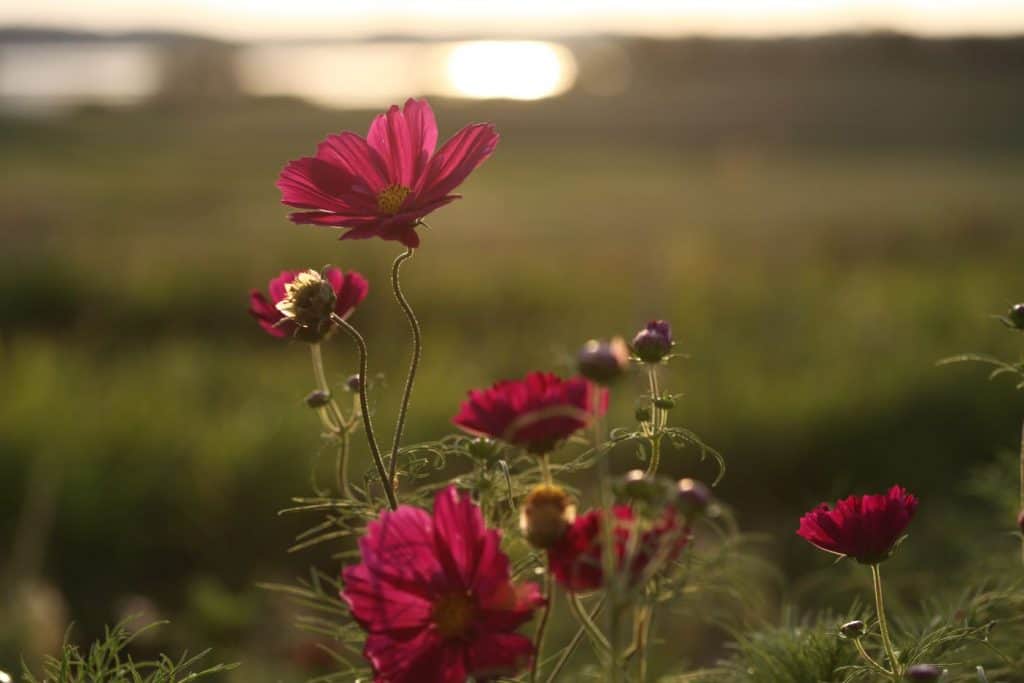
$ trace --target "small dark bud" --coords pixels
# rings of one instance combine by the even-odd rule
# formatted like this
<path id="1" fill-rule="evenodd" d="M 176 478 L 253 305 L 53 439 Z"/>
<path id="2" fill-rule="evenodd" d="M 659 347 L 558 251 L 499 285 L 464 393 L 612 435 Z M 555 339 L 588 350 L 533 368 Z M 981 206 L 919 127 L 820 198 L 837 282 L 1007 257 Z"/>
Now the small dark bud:
<path id="1" fill-rule="evenodd" d="M 1012 326 L 1013 327 L 1018 330 L 1024 330 L 1024 302 L 1011 307 L 1007 315 L 1007 319 Z"/>
<path id="2" fill-rule="evenodd" d="M 638 422 L 649 422 L 652 416 L 651 409 L 647 406 L 641 406 L 636 409 L 635 413 L 635 417 Z"/>
<path id="3" fill-rule="evenodd" d="M 469 452 L 472 457 L 478 460 L 488 462 L 494 460 L 497 452 L 497 444 L 492 440 L 483 437 L 479 437 L 471 440 L 468 447 Z"/>
<path id="4" fill-rule="evenodd" d="M 305 402 L 308 407 L 315 409 L 321 408 L 327 405 L 331 399 L 331 395 L 329 391 L 319 390 L 315 390 L 306 396 Z"/>
<path id="5" fill-rule="evenodd" d="M 905 674 L 906 679 L 912 681 L 938 681 L 944 672 L 939 666 L 931 664 L 917 664 L 908 668 Z"/>
<path id="6" fill-rule="evenodd" d="M 613 491 L 619 500 L 627 500 L 655 505 L 663 504 L 671 490 L 665 480 L 649 476 L 643 470 L 635 469 L 628 472 L 620 479 L 613 483 Z"/>
<path id="7" fill-rule="evenodd" d="M 856 640 L 862 638 L 866 632 L 866 626 L 864 622 L 860 620 L 855 620 L 843 624 L 840 628 L 840 636 L 847 639 Z"/>
<path id="8" fill-rule="evenodd" d="M 653 405 L 659 409 L 670 410 L 675 407 L 675 400 L 669 397 L 662 397 L 653 400 Z"/>
<path id="9" fill-rule="evenodd" d="M 657 363 L 670 353 L 673 343 L 670 325 L 666 321 L 656 320 L 648 323 L 646 327 L 635 335 L 632 344 L 633 353 L 642 361 L 646 363 Z"/>
<path id="10" fill-rule="evenodd" d="M 577 358 L 579 374 L 597 384 L 608 384 L 622 374 L 628 367 L 629 351 L 623 339 L 616 337 L 609 341 L 589 340 L 580 350 Z"/>
<path id="11" fill-rule="evenodd" d="M 354 393 L 360 391 L 362 383 L 361 379 L 359 374 L 353 374 L 346 379 L 346 388 L 350 391 Z"/>
<path id="12" fill-rule="evenodd" d="M 1024 509 L 1019 514 L 1017 520 L 1018 527 L 1023 535 L 1024 533 Z"/>
<path id="13" fill-rule="evenodd" d="M 565 490 L 558 486 L 543 484 L 533 488 L 527 496 L 520 513 L 520 528 L 526 539 L 533 547 L 540 549 L 550 549 L 559 542 L 575 519 L 575 507 Z"/>
<path id="14" fill-rule="evenodd" d="M 713 500 L 711 492 L 706 485 L 699 481 L 688 478 L 684 478 L 677 483 L 676 502 L 677 507 L 684 516 L 691 518 L 698 516 L 706 512 Z"/>

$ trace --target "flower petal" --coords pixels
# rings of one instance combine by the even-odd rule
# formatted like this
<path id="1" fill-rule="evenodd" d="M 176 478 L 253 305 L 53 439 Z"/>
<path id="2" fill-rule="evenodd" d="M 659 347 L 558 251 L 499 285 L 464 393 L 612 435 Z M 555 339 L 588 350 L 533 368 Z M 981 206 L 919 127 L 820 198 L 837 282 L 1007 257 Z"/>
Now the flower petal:
<path id="1" fill-rule="evenodd" d="M 467 648 L 466 656 L 468 673 L 478 680 L 484 680 L 504 675 L 510 676 L 529 667 L 534 655 L 534 647 L 530 639 L 522 635 L 511 633 L 484 633 L 472 641 Z"/>
<path id="2" fill-rule="evenodd" d="M 389 183 L 397 183 L 412 189 L 426 169 L 428 160 L 437 143 L 437 129 L 432 110 L 426 103 L 410 99 L 406 103 L 403 111 L 394 105 L 385 113 L 377 116 L 371 124 L 367 137 L 367 143 L 386 164 Z"/>
<path id="3" fill-rule="evenodd" d="M 492 154 L 500 138 L 493 125 L 481 123 L 466 126 L 449 139 L 433 157 L 420 183 L 414 190 L 420 201 L 429 202 L 449 194 L 464 181 L 467 176 Z"/>
<path id="4" fill-rule="evenodd" d="M 445 644 L 434 630 L 423 630 L 415 633 L 408 639 L 397 638 L 389 634 L 371 634 L 366 641 L 364 653 L 374 669 L 374 683 L 465 683 L 467 676 L 462 647 L 458 644 Z"/>
<path id="5" fill-rule="evenodd" d="M 330 135 L 317 146 L 317 158 L 345 172 L 350 178 L 352 182 L 351 190 L 369 199 L 375 200 L 376 194 L 390 183 L 387 167 L 384 159 L 361 137 L 349 131 L 334 135 Z"/>

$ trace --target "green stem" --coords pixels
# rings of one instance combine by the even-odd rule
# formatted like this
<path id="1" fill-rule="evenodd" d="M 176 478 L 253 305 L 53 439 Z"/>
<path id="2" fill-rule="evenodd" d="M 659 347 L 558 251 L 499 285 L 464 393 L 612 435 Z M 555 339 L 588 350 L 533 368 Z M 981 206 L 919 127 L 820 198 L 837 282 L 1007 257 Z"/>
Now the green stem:
<path id="1" fill-rule="evenodd" d="M 585 628 L 582 625 L 571 641 L 563 650 L 554 667 L 547 678 L 545 683 L 554 683 L 558 675 L 564 667 L 586 634 Z M 598 601 L 593 610 L 588 616 L 592 623 L 600 613 L 606 599 L 602 596 Z"/>
<path id="2" fill-rule="evenodd" d="M 389 466 L 390 479 L 394 481 L 397 471 L 398 454 L 404 429 L 410 400 L 419 363 L 422 353 L 422 339 L 420 326 L 414 312 L 403 293 L 400 284 L 400 267 L 407 260 L 413 257 L 414 249 L 409 246 L 406 251 L 394 260 L 391 281 L 395 297 L 406 316 L 412 333 L 413 353 L 403 392 L 395 430 Z"/>
<path id="3" fill-rule="evenodd" d="M 342 431 L 340 438 L 339 449 L 336 462 L 336 481 L 340 495 L 350 499 L 355 499 L 351 490 L 348 477 L 348 464 L 350 448 L 350 431 L 346 429 Z"/>
<path id="4" fill-rule="evenodd" d="M 318 389 L 328 395 L 329 399 L 327 406 L 327 411 L 334 425 L 336 433 L 344 429 L 346 425 L 346 421 L 338 406 L 334 400 L 332 391 L 326 377 L 323 360 L 321 347 L 319 343 L 310 344 L 312 364 Z"/>
<path id="5" fill-rule="evenodd" d="M 661 433 L 655 433 L 651 438 L 651 456 L 646 474 L 649 476 L 655 475 L 658 469 L 660 462 L 660 457 Z"/>
<path id="6" fill-rule="evenodd" d="M 880 571 L 878 563 L 871 565 L 875 600 L 881 638 L 891 669 L 893 680 L 898 683 L 900 679 L 900 668 L 890 636 L 885 613 L 884 601 Z"/>
<path id="7" fill-rule="evenodd" d="M 567 591 L 566 593 L 568 602 L 574 615 L 588 635 L 593 643 L 601 650 L 606 652 L 610 651 L 610 644 L 598 625 L 591 619 L 584 606 L 577 595 Z"/>
<path id="8" fill-rule="evenodd" d="M 1022 437 L 1020 455 L 1020 505 L 1018 514 L 1024 514 L 1024 426 L 1022 426 Z M 1022 563 L 1024 563 L 1024 529 L 1021 529 L 1022 533 L 1022 538 L 1021 555 Z"/>
<path id="9" fill-rule="evenodd" d="M 530 683 L 536 683 L 543 654 L 543 649 L 547 626 L 553 609 L 554 589 L 553 576 L 549 567 L 546 563 L 545 569 L 544 592 L 546 602 L 542 610 L 540 620 L 536 631 L 534 643 L 535 651 L 533 662 L 531 666 L 529 679 Z"/>
<path id="10" fill-rule="evenodd" d="M 660 398 L 660 391 L 657 373 L 657 365 L 653 364 L 647 364 L 649 384 L 651 396 L 652 418 L 652 427 L 654 432 L 657 433 L 664 427 L 663 410 L 654 403 Z"/>
<path id="11" fill-rule="evenodd" d="M 539 462 L 543 483 L 549 485 L 553 485 L 553 478 L 550 463 L 550 457 L 548 453 L 545 453 L 540 456 Z"/>
<path id="12" fill-rule="evenodd" d="M 893 672 L 885 668 L 869 655 L 860 639 L 855 639 L 853 642 L 860 655 L 875 669 L 887 676 L 892 676 Z"/>
<path id="13" fill-rule="evenodd" d="M 373 428 L 367 399 L 368 355 L 366 342 L 360 333 L 348 322 L 336 314 L 332 314 L 332 321 L 346 331 L 356 344 L 359 352 L 359 375 L 361 380 L 359 389 L 360 411 L 367 440 L 386 497 L 390 508 L 394 511 L 399 506 L 393 486 L 393 479 L 389 478 Z"/>

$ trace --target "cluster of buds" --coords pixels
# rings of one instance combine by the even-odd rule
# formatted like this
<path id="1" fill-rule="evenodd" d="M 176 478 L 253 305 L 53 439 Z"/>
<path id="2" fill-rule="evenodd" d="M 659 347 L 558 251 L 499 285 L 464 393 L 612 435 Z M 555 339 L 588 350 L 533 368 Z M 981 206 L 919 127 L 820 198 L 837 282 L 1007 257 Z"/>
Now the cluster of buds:
<path id="1" fill-rule="evenodd" d="M 576 519 L 576 508 L 567 492 L 561 487 L 551 484 L 541 484 L 532 489 L 526 499 L 520 513 L 520 528 L 527 541 L 535 548 L 545 550 L 552 548 L 561 540 Z"/>
<path id="2" fill-rule="evenodd" d="M 685 478 L 675 482 L 663 477 L 651 476 L 640 470 L 631 470 L 618 481 L 613 484 L 613 492 L 620 501 L 655 508 L 671 505 L 688 520 L 692 520 L 700 516 L 714 513 L 714 500 L 709 488 L 701 482 L 690 478 Z"/>

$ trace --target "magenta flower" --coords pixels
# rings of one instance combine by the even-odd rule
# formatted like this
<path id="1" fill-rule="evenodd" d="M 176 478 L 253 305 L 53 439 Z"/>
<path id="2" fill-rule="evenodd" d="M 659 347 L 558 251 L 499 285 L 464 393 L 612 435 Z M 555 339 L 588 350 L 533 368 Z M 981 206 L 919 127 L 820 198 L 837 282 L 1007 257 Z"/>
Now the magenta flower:
<path id="1" fill-rule="evenodd" d="M 876 564 L 888 558 L 897 542 L 901 539 L 916 509 L 919 500 L 900 486 L 893 486 L 886 494 L 854 496 L 838 501 L 834 509 L 824 503 L 801 518 L 797 534 L 812 544 L 828 552 L 851 557 L 864 564 Z"/>
<path id="2" fill-rule="evenodd" d="M 659 556 L 663 561 L 675 559 L 689 541 L 690 531 L 685 527 L 680 527 L 678 517 L 668 507 L 662 516 L 645 528 L 640 525 L 629 505 L 617 505 L 613 507 L 616 568 L 621 572 L 628 563 L 628 585 L 633 586 L 651 562 Z M 578 517 L 558 543 L 548 550 L 550 570 L 566 591 L 575 592 L 596 590 L 604 584 L 604 574 L 602 566 L 603 510 L 594 509 Z M 629 537 L 633 533 L 637 534 L 635 549 L 628 561 L 625 556 Z"/>
<path id="3" fill-rule="evenodd" d="M 286 298 L 286 285 L 294 281 L 300 271 L 282 271 L 279 276 L 270 280 L 268 287 L 269 299 L 256 289 L 251 290 L 249 312 L 269 335 L 282 338 L 300 335 L 305 341 L 319 341 L 320 336 L 316 331 L 301 330 L 296 323 L 289 319 L 277 308 L 277 304 Z M 335 293 L 336 299 L 334 311 L 340 317 L 347 318 L 366 297 L 369 287 L 367 280 L 359 272 L 351 271 L 345 274 L 339 268 L 331 266 L 324 269 L 323 275 Z"/>
<path id="4" fill-rule="evenodd" d="M 531 372 L 520 380 L 506 380 L 497 382 L 489 389 L 469 391 L 469 396 L 453 419 L 454 424 L 470 434 L 493 437 L 524 448 L 530 453 L 541 454 L 550 452 L 556 444 L 590 423 L 594 416 L 595 404 L 599 415 L 607 411 L 608 391 L 598 388 L 582 377 L 576 377 L 564 380 L 551 373 Z"/>
<path id="5" fill-rule="evenodd" d="M 376 683 L 464 683 L 470 675 L 479 681 L 513 674 L 529 666 L 535 650 L 530 639 L 515 632 L 544 601 L 535 583 L 512 584 L 508 557 L 500 550 L 500 531 L 486 529 L 481 511 L 468 497 L 451 486 L 437 493 L 432 516 L 424 510 L 404 505 L 370 523 L 360 545 L 363 563 L 345 569 L 343 597 L 357 622 L 368 632 L 364 653 L 372 665 Z"/>
<path id="6" fill-rule="evenodd" d="M 465 126 L 435 152 L 439 132 L 432 110 L 426 101 L 409 99 L 401 110 L 396 105 L 374 119 L 365 138 L 348 131 L 327 137 L 319 146 L 315 157 L 305 157 L 289 162 L 280 174 L 277 185 L 282 194 L 282 203 L 305 210 L 289 215 L 292 222 L 347 228 L 341 239 L 362 239 L 374 237 L 398 241 L 409 247 L 418 247 L 419 237 L 415 230 L 422 217 L 460 197 L 452 192 L 495 150 L 499 137 L 492 124 L 478 123 Z"/>

